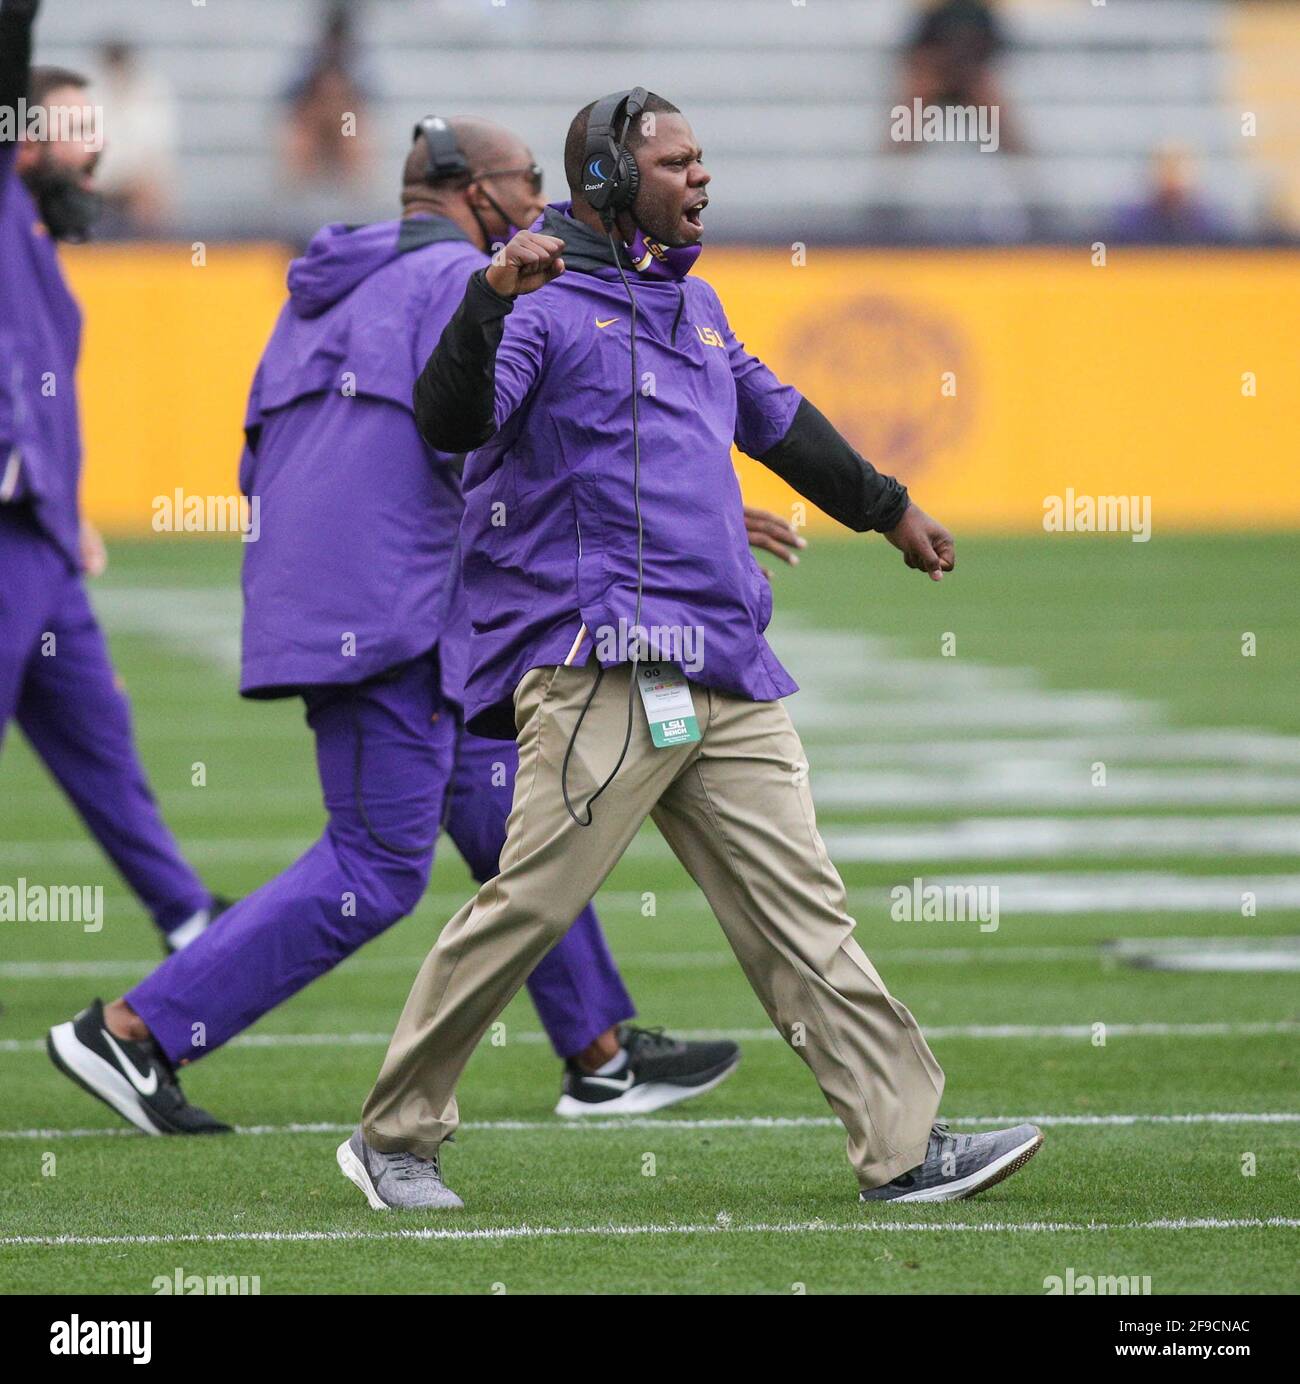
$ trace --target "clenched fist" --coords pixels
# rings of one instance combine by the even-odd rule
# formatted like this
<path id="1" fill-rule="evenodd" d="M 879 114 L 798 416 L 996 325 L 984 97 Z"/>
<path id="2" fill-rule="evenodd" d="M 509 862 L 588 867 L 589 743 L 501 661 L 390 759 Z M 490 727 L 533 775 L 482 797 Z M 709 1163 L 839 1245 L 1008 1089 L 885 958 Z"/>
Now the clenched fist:
<path id="1" fill-rule="evenodd" d="M 532 292 L 550 282 L 565 271 L 561 256 L 565 243 L 557 237 L 524 230 L 517 233 L 495 257 L 485 276 L 488 285 L 499 295 L 511 297 Z"/>
<path id="2" fill-rule="evenodd" d="M 904 554 L 905 564 L 910 568 L 926 572 L 935 581 L 941 580 L 944 572 L 953 570 L 955 563 L 955 553 L 952 535 L 944 526 L 913 505 L 909 505 L 900 522 L 895 528 L 885 533 L 886 539 Z"/>

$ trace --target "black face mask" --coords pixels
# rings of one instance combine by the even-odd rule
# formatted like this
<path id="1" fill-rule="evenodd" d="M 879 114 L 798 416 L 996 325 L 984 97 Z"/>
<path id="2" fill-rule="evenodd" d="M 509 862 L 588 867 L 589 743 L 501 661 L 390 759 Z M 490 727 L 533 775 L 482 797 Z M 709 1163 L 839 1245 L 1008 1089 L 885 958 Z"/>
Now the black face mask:
<path id="1" fill-rule="evenodd" d="M 102 210 L 101 194 L 80 187 L 77 174 L 38 167 L 26 177 L 27 186 L 36 201 L 43 221 L 53 239 L 77 243 L 85 241 Z"/>

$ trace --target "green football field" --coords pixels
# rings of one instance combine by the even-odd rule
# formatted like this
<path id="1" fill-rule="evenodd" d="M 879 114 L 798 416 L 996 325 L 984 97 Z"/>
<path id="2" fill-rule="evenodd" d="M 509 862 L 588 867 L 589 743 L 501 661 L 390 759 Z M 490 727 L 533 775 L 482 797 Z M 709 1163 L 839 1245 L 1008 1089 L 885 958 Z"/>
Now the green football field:
<path id="1" fill-rule="evenodd" d="M 805 737 L 823 834 L 847 882 L 861 944 L 925 1028 L 948 1077 L 942 1113 L 960 1130 L 1035 1118 L 1048 1141 L 1026 1170 L 977 1199 L 943 1206 L 859 1206 L 840 1131 L 803 1064 L 772 1032 L 692 884 L 648 825 L 596 901 L 645 1023 L 738 1037 L 745 1053 L 737 1074 L 711 1094 L 646 1119 L 563 1124 L 552 1115 L 561 1073 L 525 997 L 506 1011 L 505 1044 L 480 1048 L 460 1089 L 464 1126 L 443 1167 L 468 1209 L 454 1216 L 374 1214 L 335 1168 L 334 1148 L 352 1126 L 420 959 L 471 885 L 449 844 L 418 912 L 183 1077 L 190 1098 L 240 1127 L 228 1138 L 187 1141 L 142 1138 L 53 1070 L 42 1035 L 96 995 L 113 998 L 158 961 L 156 935 L 15 731 L 0 762 L 0 883 L 104 884 L 107 922 L 97 935 L 69 923 L 0 922 L 0 1282 L 7 1291 L 149 1293 L 158 1275 L 257 1275 L 261 1292 L 1042 1293 L 1051 1275 L 1149 1277 L 1152 1292 L 1295 1292 L 1300 1235 L 1300 634 L 1296 537 L 1157 536 L 1148 544 L 1088 535 L 963 541 L 956 574 L 934 587 L 878 541 L 816 540 L 798 570 L 777 572 L 772 642 L 805 689 L 789 705 Z M 193 538 L 117 544 L 96 596 L 133 701 L 140 746 L 169 820 L 208 882 L 221 893 L 244 894 L 292 861 L 323 822 L 311 748 L 298 704 L 245 704 L 236 696 L 238 544 Z M 974 888 L 998 909 L 983 921 L 895 918 L 890 890 L 917 881 Z"/>

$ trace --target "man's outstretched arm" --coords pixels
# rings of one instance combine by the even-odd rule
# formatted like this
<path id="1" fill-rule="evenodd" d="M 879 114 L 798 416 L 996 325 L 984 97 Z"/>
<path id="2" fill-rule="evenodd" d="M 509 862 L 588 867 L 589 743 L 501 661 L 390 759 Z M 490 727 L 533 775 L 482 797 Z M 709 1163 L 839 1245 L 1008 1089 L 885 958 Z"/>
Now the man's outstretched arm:
<path id="1" fill-rule="evenodd" d="M 857 532 L 880 531 L 904 556 L 907 567 L 928 572 L 935 581 L 955 566 L 954 542 L 948 530 L 910 501 L 906 488 L 893 477 L 878 472 L 807 399 L 801 399 L 787 432 L 777 444 L 755 458 L 826 513 Z"/>
<path id="2" fill-rule="evenodd" d="M 903 553 L 907 567 L 928 572 L 935 581 L 954 567 L 954 541 L 947 529 L 910 502 L 905 486 L 892 477 L 878 472 L 812 403 L 781 382 L 762 361 L 747 352 L 728 327 L 726 348 L 737 391 L 736 444 L 826 513 L 855 532 L 879 531 Z"/>

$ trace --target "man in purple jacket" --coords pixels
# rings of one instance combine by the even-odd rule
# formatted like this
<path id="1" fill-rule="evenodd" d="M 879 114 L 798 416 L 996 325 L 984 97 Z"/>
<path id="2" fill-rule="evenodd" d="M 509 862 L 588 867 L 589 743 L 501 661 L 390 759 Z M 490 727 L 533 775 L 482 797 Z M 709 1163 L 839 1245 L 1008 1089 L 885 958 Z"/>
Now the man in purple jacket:
<path id="1" fill-rule="evenodd" d="M 698 251 L 709 180 L 693 130 L 673 105 L 640 89 L 612 94 L 577 114 L 565 150 L 572 202 L 549 207 L 535 229 L 515 236 L 499 262 L 475 274 L 416 386 L 416 418 L 432 447 L 474 450 L 465 465 L 464 575 L 475 639 L 465 704 L 470 730 L 517 739 L 520 774 L 499 874 L 447 924 L 417 977 L 356 1133 L 337 1150 L 339 1166 L 375 1209 L 460 1207 L 441 1175 L 439 1148 L 458 1126 L 455 1083 L 477 1042 L 531 969 L 564 932 L 570 912 L 598 888 L 649 815 L 702 889 L 770 1018 L 808 1065 L 849 1134 L 848 1150 L 863 1200 L 948 1200 L 975 1194 L 1019 1169 L 1042 1142 L 1035 1126 L 960 1136 L 935 1120 L 944 1077 L 911 1013 L 891 995 L 853 937 L 842 883 L 817 832 L 802 746 L 780 699 L 797 689 L 763 638 L 772 597 L 746 546 L 741 498 L 730 455 L 733 441 L 851 529 L 882 531 L 910 565 L 938 579 L 954 565 L 952 536 L 911 503 L 899 482 L 876 473 L 811 404 L 743 349 L 711 287 L 687 276 Z"/>
<path id="2" fill-rule="evenodd" d="M 224 1128 L 184 1102 L 174 1068 L 208 1054 L 411 911 L 423 895 L 440 826 L 444 826 L 479 881 L 496 873 L 514 786 L 515 748 L 465 731 L 461 712 L 470 633 L 459 576 L 460 458 L 430 450 L 414 425 L 411 396 L 416 375 L 489 248 L 541 212 L 541 175 L 522 139 L 486 120 L 426 118 L 418 128 L 403 174 L 402 219 L 363 227 L 327 226 L 289 270 L 289 295 L 255 376 L 246 416 L 240 488 L 259 503 L 260 537 L 245 547 L 242 694 L 256 699 L 301 695 L 313 733 L 329 822 L 321 839 L 288 870 L 233 906 L 185 951 L 107 1007 L 97 1001 L 50 1033 L 49 1052 L 58 1067 L 147 1133 L 187 1133 Z M 701 1094 L 725 1079 L 740 1057 L 734 1042 L 686 1042 L 627 1024 L 635 1011 L 587 898 L 576 902 L 564 937 L 528 978 L 529 991 L 565 1069 L 559 1115 L 647 1112 Z M 793 533 L 756 512 L 754 540 L 779 554 Z"/>
<path id="3" fill-rule="evenodd" d="M 0 107 L 8 117 L 0 142 L 0 738 L 13 718 L 164 935 L 169 949 L 181 948 L 207 924 L 215 908 L 213 897 L 184 858 L 158 811 L 134 744 L 127 699 L 117 683 L 104 638 L 84 588 L 83 569 L 95 574 L 104 562 L 97 535 L 80 518 L 78 496 L 81 456 L 75 375 L 80 343 L 80 313 L 62 275 L 55 242 L 85 239 L 97 208 L 93 177 L 100 147 L 84 97 L 85 79 L 63 69 L 29 67 L 35 0 L 0 0 Z M 38 112 L 66 114 L 52 126 Z M 79 132 L 71 117 L 86 117 Z"/>

